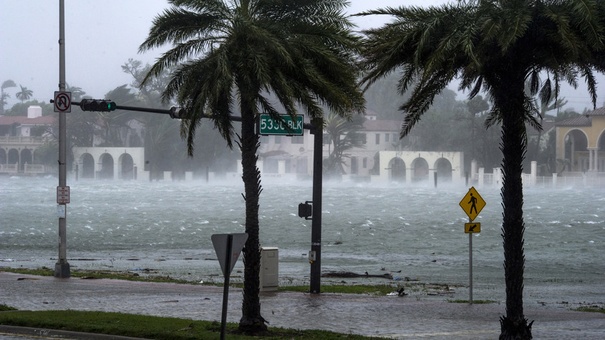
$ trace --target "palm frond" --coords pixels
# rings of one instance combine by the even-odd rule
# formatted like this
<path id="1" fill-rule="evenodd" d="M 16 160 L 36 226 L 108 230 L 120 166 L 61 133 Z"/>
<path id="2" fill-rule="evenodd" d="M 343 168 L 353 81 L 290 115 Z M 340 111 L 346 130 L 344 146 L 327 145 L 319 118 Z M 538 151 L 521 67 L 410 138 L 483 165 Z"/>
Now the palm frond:
<path id="1" fill-rule="evenodd" d="M 546 104 L 551 101 L 552 97 L 553 99 L 552 83 L 549 76 L 542 86 L 540 91 L 539 94 L 540 100 L 542 105 Z"/>
<path id="2" fill-rule="evenodd" d="M 593 109 L 596 109 L 597 93 L 597 84 L 596 80 L 592 71 L 589 67 L 583 66 L 582 66 L 580 71 L 581 71 L 582 76 L 585 80 L 586 81 L 587 89 L 590 95 L 593 106 Z"/>

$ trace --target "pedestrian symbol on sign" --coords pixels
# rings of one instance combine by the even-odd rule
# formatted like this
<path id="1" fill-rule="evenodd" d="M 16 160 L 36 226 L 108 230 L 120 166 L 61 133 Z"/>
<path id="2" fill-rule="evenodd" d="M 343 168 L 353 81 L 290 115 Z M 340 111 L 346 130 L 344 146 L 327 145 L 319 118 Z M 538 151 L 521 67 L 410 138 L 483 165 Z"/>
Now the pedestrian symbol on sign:
<path id="1" fill-rule="evenodd" d="M 469 205 L 470 203 L 470 211 L 471 215 L 474 209 L 475 214 L 477 214 L 477 210 L 476 206 L 477 198 L 472 195 L 474 194 L 470 193 L 470 199 L 468 203 Z"/>

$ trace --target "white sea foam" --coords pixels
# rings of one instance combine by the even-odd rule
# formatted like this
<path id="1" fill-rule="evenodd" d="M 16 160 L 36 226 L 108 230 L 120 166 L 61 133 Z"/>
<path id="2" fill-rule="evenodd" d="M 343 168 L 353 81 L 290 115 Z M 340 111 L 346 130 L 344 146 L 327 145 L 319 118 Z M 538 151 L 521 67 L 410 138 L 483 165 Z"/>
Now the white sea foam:
<path id="1" fill-rule="evenodd" d="M 210 237 L 214 233 L 243 233 L 245 220 L 242 185 L 220 185 L 180 182 L 126 182 L 88 181 L 71 183 L 72 199 L 67 211 L 68 253 L 70 257 L 103 259 L 105 264 L 115 269 L 132 268 L 132 258 L 138 259 L 136 266 L 154 268 L 175 277 L 192 271 L 205 280 L 220 274 Z M 464 224 L 469 219 L 458 204 L 469 188 L 412 188 L 399 185 L 374 187 L 366 186 L 325 185 L 322 212 L 322 267 L 326 270 L 379 273 L 383 267 L 395 271 L 402 270 L 401 276 L 417 277 L 430 282 L 468 283 L 468 235 L 464 233 Z M 566 190 L 531 190 L 524 195 L 526 222 L 525 239 L 527 286 L 543 284 L 550 277 L 570 277 L 588 283 L 602 281 L 602 270 L 602 246 L 605 241 L 605 222 L 598 217 L 604 215 L 605 190 L 570 189 Z M 1 203 L 0 246 L 3 258 L 14 259 L 13 266 L 52 266 L 56 257 L 56 216 L 48 212 L 56 208 L 54 197 L 55 179 L 37 179 L 23 181 L 0 179 L 3 191 Z M 308 252 L 311 246 L 311 221 L 297 217 L 297 205 L 311 197 L 311 185 L 282 185 L 264 182 L 260 205 L 260 246 L 279 247 L 280 274 L 304 282 L 309 276 Z M 502 211 L 499 189 L 477 187 L 487 204 L 475 221 L 481 223 L 481 233 L 473 236 L 477 282 L 492 287 L 502 285 Z M 199 258 L 194 261 L 185 258 Z"/>

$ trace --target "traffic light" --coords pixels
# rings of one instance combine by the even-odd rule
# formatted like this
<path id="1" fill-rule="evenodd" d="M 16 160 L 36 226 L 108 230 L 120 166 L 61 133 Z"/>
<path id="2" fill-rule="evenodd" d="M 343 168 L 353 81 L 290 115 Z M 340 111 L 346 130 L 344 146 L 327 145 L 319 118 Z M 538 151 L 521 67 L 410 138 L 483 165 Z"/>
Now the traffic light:
<path id="1" fill-rule="evenodd" d="M 84 111 L 110 112 L 116 110 L 117 104 L 110 100 L 85 99 L 80 101 L 80 108 Z"/>

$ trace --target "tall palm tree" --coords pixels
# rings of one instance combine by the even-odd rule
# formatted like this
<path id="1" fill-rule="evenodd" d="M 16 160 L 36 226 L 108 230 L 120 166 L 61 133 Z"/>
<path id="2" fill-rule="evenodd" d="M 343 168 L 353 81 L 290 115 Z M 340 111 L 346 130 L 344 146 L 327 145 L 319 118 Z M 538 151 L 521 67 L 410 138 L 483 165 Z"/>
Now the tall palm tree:
<path id="1" fill-rule="evenodd" d="M 148 37 L 140 47 L 141 52 L 170 43 L 174 46 L 162 55 L 151 68 L 144 82 L 161 73 L 165 68 L 176 67 L 169 83 L 163 94 L 164 101 L 175 98 L 187 113 L 181 125 L 183 136 L 187 136 L 189 155 L 193 153 L 193 143 L 197 128 L 203 118 L 210 118 L 231 148 L 234 135 L 234 128 L 230 116 L 235 113 L 241 114 L 241 128 L 237 143 L 241 150 L 246 218 L 245 231 L 249 235 L 243 250 L 245 270 L 242 315 L 239 326 L 242 331 L 255 332 L 266 329 L 265 321 L 260 312 L 259 287 L 260 254 L 259 239 L 259 221 L 260 171 L 256 166 L 259 137 L 255 132 L 255 120 L 260 111 L 278 117 L 277 105 L 281 105 L 290 116 L 306 113 L 314 123 L 321 122 L 323 112 L 322 105 L 343 116 L 363 110 L 364 102 L 362 94 L 356 83 L 359 73 L 355 63 L 358 39 L 351 32 L 352 25 L 342 12 L 348 2 L 344 0 L 239 0 L 170 0 L 171 7 L 155 18 Z M 268 101 L 268 94 L 274 94 L 278 102 Z"/>
<path id="2" fill-rule="evenodd" d="M 28 100 L 32 97 L 33 93 L 33 91 L 21 85 L 20 86 L 21 91 L 17 92 L 16 95 L 17 99 L 21 100 L 22 103 L 27 100 Z"/>
<path id="3" fill-rule="evenodd" d="M 584 78 L 593 102 L 596 107 L 596 84 L 593 71 L 605 71 L 605 28 L 602 20 L 605 16 L 605 2 L 592 0 L 468 0 L 429 8 L 407 7 L 376 9 L 361 14 L 394 16 L 394 21 L 379 28 L 365 31 L 364 64 L 368 74 L 362 80 L 369 84 L 395 70 L 404 70 L 398 86 L 401 92 L 413 86 L 412 97 L 399 108 L 405 113 L 401 136 L 407 135 L 431 104 L 434 98 L 455 78 L 460 78 L 461 89 L 470 89 L 469 98 L 484 90 L 493 102 L 490 120 L 501 122 L 501 141 L 503 181 L 502 193 L 503 219 L 502 227 L 506 294 L 506 315 L 501 318 L 501 339 L 531 339 L 531 325 L 523 313 L 524 234 L 522 172 L 522 164 L 527 146 L 525 123 L 532 120 L 530 98 L 524 90 L 526 80 L 531 81 L 530 96 L 541 92 L 542 99 L 558 95 L 560 81 L 565 81 L 576 87 L 578 77 Z"/>

